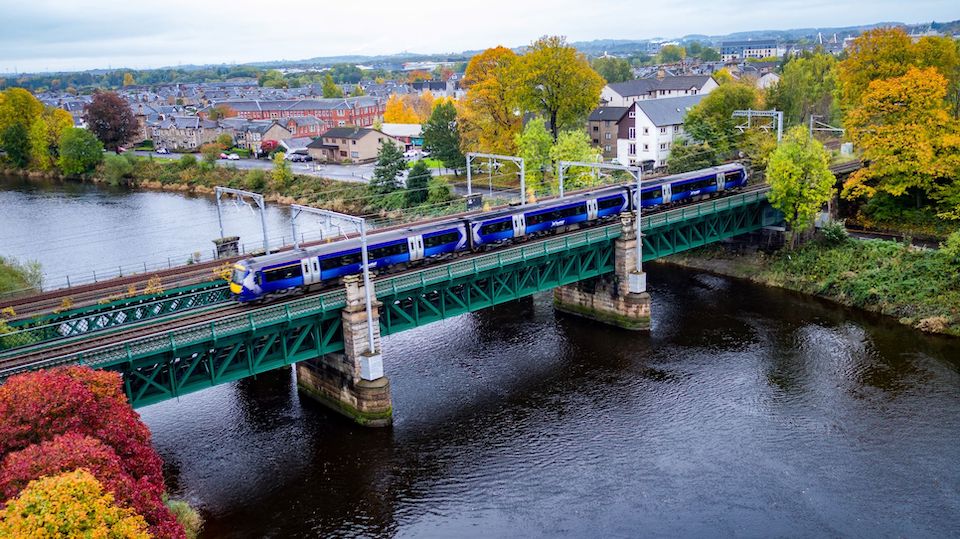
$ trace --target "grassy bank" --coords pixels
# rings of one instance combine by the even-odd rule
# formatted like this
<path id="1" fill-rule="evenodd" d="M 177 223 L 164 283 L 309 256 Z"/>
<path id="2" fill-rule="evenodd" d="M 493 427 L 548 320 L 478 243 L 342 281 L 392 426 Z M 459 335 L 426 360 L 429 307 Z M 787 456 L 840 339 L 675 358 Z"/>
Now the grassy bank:
<path id="1" fill-rule="evenodd" d="M 21 263 L 12 258 L 5 258 L 0 255 L 0 297 L 15 292 L 20 292 L 31 289 L 38 289 L 42 281 L 42 272 L 39 264 L 34 262 Z"/>
<path id="2" fill-rule="evenodd" d="M 953 249 L 925 250 L 898 243 L 878 240 L 858 241 L 847 239 L 829 243 L 821 239 L 802 246 L 794 251 L 781 251 L 773 254 L 753 253 L 740 255 L 716 246 L 708 247 L 669 257 L 666 261 L 826 298 L 836 302 L 894 317 L 902 323 L 927 332 L 960 336 L 960 254 Z"/>

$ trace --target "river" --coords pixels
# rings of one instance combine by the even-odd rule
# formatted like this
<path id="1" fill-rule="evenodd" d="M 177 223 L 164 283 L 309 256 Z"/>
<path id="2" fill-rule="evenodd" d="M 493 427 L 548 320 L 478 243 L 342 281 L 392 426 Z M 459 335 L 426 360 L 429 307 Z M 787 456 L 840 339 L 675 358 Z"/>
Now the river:
<path id="1" fill-rule="evenodd" d="M 425 537 L 564 536 L 585 537 L 771 536 L 957 537 L 960 531 L 960 341 L 925 336 L 892 321 L 779 290 L 657 263 L 648 268 L 654 320 L 649 334 L 635 334 L 556 313 L 547 294 L 384 338 L 385 369 L 392 382 L 395 424 L 391 429 L 363 429 L 298 394 L 290 369 L 232 383 L 140 410 L 166 463 L 169 489 L 200 509 L 207 521 L 204 537 L 255 537 L 380 536 Z M 2 237 L 31 236 L 38 246 L 56 243 L 59 228 L 74 229 L 81 222 L 93 230 L 123 222 L 124 234 L 95 236 L 98 259 L 108 266 L 129 255 L 133 243 L 147 252 L 187 245 L 136 233 L 139 215 L 189 215 L 203 226 L 184 223 L 182 230 L 202 243 L 209 239 L 210 201 L 165 194 L 50 185 L 41 194 L 23 195 L 23 186 L 0 192 Z M 15 215 L 46 216 L 46 225 L 11 230 L 9 198 L 16 197 Z M 13 253 L 1 242 L 0 254 L 32 257 L 29 247 Z M 78 236 L 71 248 L 82 250 L 89 236 Z M 65 205 L 84 209 L 82 218 L 62 209 Z"/>

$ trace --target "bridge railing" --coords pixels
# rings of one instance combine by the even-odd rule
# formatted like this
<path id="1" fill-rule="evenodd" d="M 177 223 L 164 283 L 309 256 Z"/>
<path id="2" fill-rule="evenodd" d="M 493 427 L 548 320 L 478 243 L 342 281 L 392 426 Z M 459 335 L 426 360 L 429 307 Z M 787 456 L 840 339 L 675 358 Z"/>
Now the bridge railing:
<path id="1" fill-rule="evenodd" d="M 8 355 L 10 350 L 54 340 L 59 340 L 120 327 L 127 328 L 133 325 L 201 308 L 221 304 L 230 300 L 228 287 L 220 281 L 220 285 L 206 283 L 189 288 L 202 288 L 194 293 L 180 289 L 154 300 L 109 308 L 98 306 L 86 307 L 61 318 L 55 318 L 50 322 L 25 327 L 0 335 L 0 356 Z"/>
<path id="2" fill-rule="evenodd" d="M 714 199 L 696 204 L 658 213 L 642 218 L 642 229 L 656 228 L 702 216 L 708 215 L 735 208 L 767 199 L 770 188 L 766 187 L 757 190 L 717 199 Z"/>

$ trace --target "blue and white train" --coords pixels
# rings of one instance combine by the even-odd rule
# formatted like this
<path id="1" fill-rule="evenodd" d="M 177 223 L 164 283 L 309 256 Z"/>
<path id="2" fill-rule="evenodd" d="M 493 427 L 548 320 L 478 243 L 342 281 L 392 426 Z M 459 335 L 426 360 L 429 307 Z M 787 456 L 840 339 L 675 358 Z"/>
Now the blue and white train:
<path id="1" fill-rule="evenodd" d="M 638 201 L 642 209 L 667 206 L 710 197 L 722 192 L 741 188 L 747 184 L 747 172 L 742 164 L 733 163 L 682 174 L 653 179 L 642 183 L 638 199 L 635 186 L 607 187 L 558 199 L 551 199 L 524 206 L 516 206 L 472 216 L 462 217 L 406 228 L 375 233 L 368 236 L 368 257 L 371 268 L 382 274 L 467 253 L 489 250 L 518 239 L 534 237 L 601 223 L 614 219 L 622 212 L 634 209 Z M 349 238 L 341 241 L 242 260 L 235 264 L 229 289 L 239 302 L 261 301 L 275 296 L 323 288 L 339 281 L 342 276 L 362 273 L 360 238 Z"/>

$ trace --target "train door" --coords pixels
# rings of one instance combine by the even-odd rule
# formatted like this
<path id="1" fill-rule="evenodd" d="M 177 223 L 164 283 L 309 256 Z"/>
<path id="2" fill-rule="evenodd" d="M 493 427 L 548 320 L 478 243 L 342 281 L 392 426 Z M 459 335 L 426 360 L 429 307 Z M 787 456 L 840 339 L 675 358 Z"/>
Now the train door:
<path id="1" fill-rule="evenodd" d="M 662 191 L 663 203 L 667 203 L 671 202 L 672 196 L 671 184 L 665 182 L 662 186 Z"/>
<path id="2" fill-rule="evenodd" d="M 309 257 L 301 260 L 301 268 L 305 287 L 306 286 L 320 282 L 321 278 L 321 274 L 318 257 Z"/>
<path id="3" fill-rule="evenodd" d="M 415 235 L 407 238 L 410 261 L 420 260 L 420 259 L 424 258 L 424 248 L 422 235 Z"/>
<path id="4" fill-rule="evenodd" d="M 512 215 L 513 236 L 517 238 L 521 237 L 525 235 L 525 215 L 522 213 Z"/>
<path id="5" fill-rule="evenodd" d="M 590 221 L 597 219 L 598 215 L 598 206 L 597 199 L 589 199 L 586 201 L 587 209 L 587 220 Z"/>
<path id="6" fill-rule="evenodd" d="M 717 191 L 723 191 L 725 186 L 725 172 L 719 172 L 716 177 L 716 181 Z"/>

